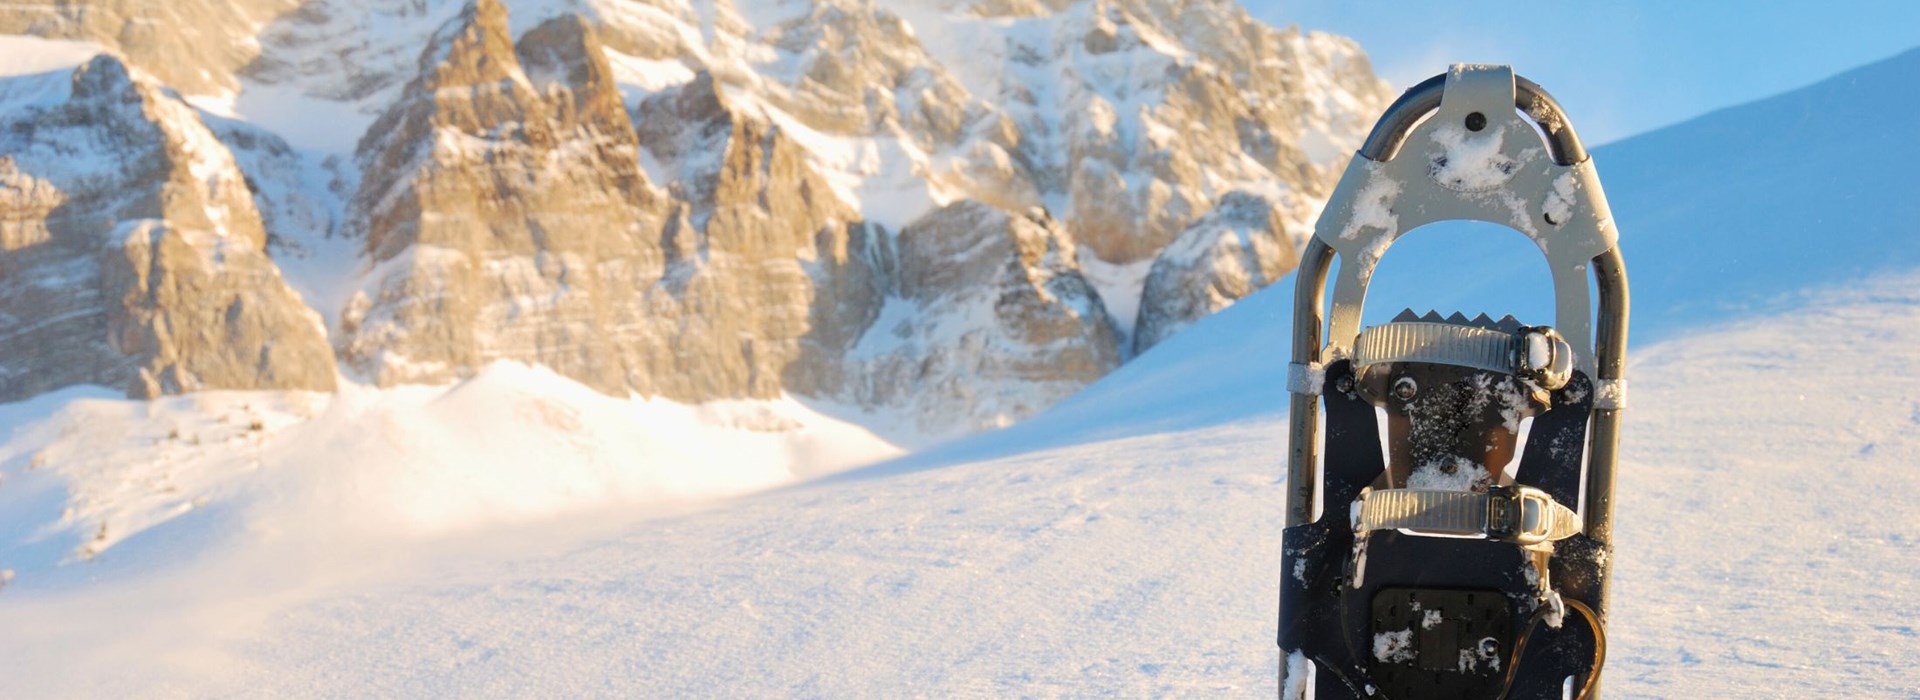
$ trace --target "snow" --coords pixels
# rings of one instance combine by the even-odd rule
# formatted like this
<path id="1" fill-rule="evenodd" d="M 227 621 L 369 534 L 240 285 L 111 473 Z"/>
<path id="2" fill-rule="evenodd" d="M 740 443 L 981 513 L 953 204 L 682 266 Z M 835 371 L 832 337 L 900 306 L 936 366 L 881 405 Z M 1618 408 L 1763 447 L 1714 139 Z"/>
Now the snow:
<path id="1" fill-rule="evenodd" d="M 938 29 L 915 32 L 920 44 L 939 63 L 972 95 L 988 98 L 1002 93 L 1008 44 L 1005 34 L 1011 23 L 1002 19 L 986 19 L 939 7 L 937 3 L 908 1 L 893 3 L 888 9 L 914 27 Z"/>
<path id="2" fill-rule="evenodd" d="M 758 27 L 773 27 L 806 17 L 812 6 L 803 0 L 736 0 L 731 3 L 740 16 Z"/>
<path id="3" fill-rule="evenodd" d="M 1559 175 L 1553 182 L 1553 189 L 1544 206 L 1544 214 L 1548 217 L 1550 222 L 1566 222 L 1571 220 L 1572 208 L 1575 203 L 1575 197 L 1579 184 L 1572 171 Z"/>
<path id="4" fill-rule="evenodd" d="M 1440 151 L 1432 155 L 1431 174 L 1436 182 L 1451 189 L 1476 192 L 1497 189 L 1511 179 L 1519 163 L 1502 151 L 1506 129 L 1496 128 L 1471 134 L 1464 126 L 1450 123 L 1436 128 L 1432 134 L 1434 143 L 1440 147 Z M 1536 150 L 1540 147 L 1529 147 L 1522 152 Z"/>
<path id="5" fill-rule="evenodd" d="M 1281 700 L 1306 700 L 1311 686 L 1313 667 L 1307 660 L 1302 652 L 1296 651 L 1290 653 L 1286 659 L 1288 672 L 1286 685 L 1281 691 L 1280 696 Z"/>
<path id="6" fill-rule="evenodd" d="M 211 393 L 144 405 L 85 389 L 0 407 L 0 425 L 16 426 L 0 457 L 0 533 L 37 533 L 75 493 L 152 521 L 204 491 L 209 502 L 127 535 L 88 561 L 48 569 L 48 560 L 82 545 L 98 525 L 82 517 L 5 551 L 17 578 L 0 596 L 0 626 L 29 632 L 0 639 L 0 671 L 28 695 L 99 695 L 159 687 L 183 694 L 474 695 L 557 694 L 908 694 L 931 687 L 958 694 L 1272 694 L 1274 595 L 1285 447 L 1283 372 L 1249 348 L 1285 347 L 1285 289 L 1260 293 L 1176 336 L 1066 405 L 1027 423 L 842 476 L 685 512 L 603 500 L 604 508 L 552 509 L 632 478 L 584 465 L 594 450 L 568 441 L 615 442 L 641 420 L 569 424 L 571 400 L 618 402 L 577 388 L 545 394 L 536 370 L 509 368 L 497 380 L 397 396 L 353 388 L 328 404 Z M 1887 614 L 1914 597 L 1917 532 L 1901 494 L 1920 490 L 1920 376 L 1906 370 L 1920 334 L 1920 273 L 1821 292 L 1799 311 L 1745 320 L 1635 350 L 1632 372 L 1642 397 L 1626 419 L 1608 691 L 1621 697 L 1816 694 L 1900 695 L 1920 681 L 1911 624 Z M 202 448 L 148 448 L 175 427 Z M 723 450 L 735 437 L 679 443 Z"/>
<path id="7" fill-rule="evenodd" d="M 1339 234 L 1340 238 L 1351 240 L 1368 228 L 1391 232 L 1398 227 L 1398 218 L 1392 207 L 1402 188 L 1399 182 L 1383 174 L 1379 165 L 1369 162 L 1367 166 L 1368 182 L 1353 198 L 1353 211 L 1346 225 Z"/>
<path id="8" fill-rule="evenodd" d="M 1290 392 L 1295 393 L 1317 396 L 1321 394 L 1324 388 L 1325 376 L 1325 367 L 1319 363 L 1289 363 L 1288 368 L 1287 388 Z"/>
<path id="9" fill-rule="evenodd" d="M 425 39 L 458 14 L 466 3 L 449 0 L 420 0 L 404 3 L 366 3 L 355 0 L 315 0 L 298 12 L 284 14 L 260 27 L 261 60 L 241 77 L 239 93 L 225 97 L 228 114 L 285 138 L 293 147 L 322 155 L 350 156 L 363 134 L 382 110 L 394 102 L 401 87 L 414 77 Z"/>
<path id="10" fill-rule="evenodd" d="M 15 35 L 0 35 L 0 78 L 7 78 L 45 73 L 64 73 L 84 63 L 103 51 L 99 46 L 88 42 L 46 39 L 38 37 Z"/>
<path id="11" fill-rule="evenodd" d="M 471 379 L 446 387 L 417 386 L 377 389 L 350 383 L 337 394 L 270 392 L 208 392 L 147 403 L 113 398 L 97 387 L 68 389 L 0 409 L 12 436 L 0 449 L 8 490 L 0 492 L 0 512 L 19 515 L 0 542 L 0 562 L 28 577 L 98 555 L 197 510 L 212 507 L 218 519 L 244 523 L 270 511 L 273 530 L 300 536 L 440 534 L 608 506 L 656 511 L 757 490 L 828 470 L 895 456 L 900 450 L 855 426 L 816 413 L 793 400 L 716 402 L 689 406 L 661 400 L 611 398 L 540 368 L 498 362 Z M 226 522 L 193 534 L 218 542 L 239 534 Z M 51 502 L 32 494 L 63 493 Z"/>
<path id="12" fill-rule="evenodd" d="M 1133 392 L 1153 374 L 1103 382 L 1089 401 L 1036 419 L 1057 445 L 977 460 L 981 437 L 877 468 L 663 518 L 599 510 L 417 540 L 418 535 L 347 536 L 377 524 L 341 517 L 344 532 L 305 542 L 290 535 L 231 545 L 200 557 L 140 558 L 128 539 L 91 561 L 60 569 L 24 571 L 0 597 L 0 624 L 33 632 L 0 640 L 0 667 L 29 694 L 103 694 L 153 686 L 188 694 L 407 695 L 627 694 L 874 695 L 933 689 L 956 694 L 1271 695 L 1277 652 L 1272 643 L 1285 422 L 1272 413 L 1161 431 Z M 1648 399 L 1626 415 L 1608 688 L 1616 697 L 1808 694 L 1902 695 L 1920 681 L 1911 625 L 1888 615 L 1915 594 L 1915 521 L 1883 496 L 1919 489 L 1920 376 L 1902 370 L 1910 358 L 1861 343 L 1834 347 L 1826 337 L 1865 334 L 1898 348 L 1920 343 L 1920 276 L 1909 274 L 1827 292 L 1801 312 L 1750 320 L 1637 350 L 1633 371 Z M 1207 368 L 1224 383 L 1260 388 L 1266 368 L 1225 343 L 1156 348 L 1163 365 Z M 1256 312 L 1268 292 L 1195 325 L 1197 335 L 1285 337 Z M 229 526 L 242 533 L 274 532 L 298 521 L 278 501 Z M 1 493 L 37 484 L 13 455 Z M 1113 405 L 1142 419 L 1114 421 L 1101 409 Z M 163 552 L 164 537 L 145 537 L 144 551 Z"/>
<path id="13" fill-rule="evenodd" d="M 1773 319 L 1729 324 L 1718 331 L 1642 349 L 1632 370 L 1637 395 L 1625 429 L 1626 463 L 1621 471 L 1615 599 L 1619 601 L 1611 625 L 1610 685 L 1643 695 L 1812 696 L 1892 697 L 1909 694 L 1920 685 L 1912 621 L 1900 613 L 1915 594 L 1920 552 L 1910 494 L 1920 492 L 1920 476 L 1911 467 L 1920 457 L 1920 385 L 1911 350 L 1920 333 L 1920 275 L 1881 277 L 1855 288 L 1822 292 L 1806 307 Z M 1832 338 L 1872 337 L 1871 343 L 1833 343 Z"/>
<path id="14" fill-rule="evenodd" d="M 861 213 L 865 220 L 897 231 L 929 212 L 952 201 L 953 197 L 942 191 L 934 180 L 925 178 L 930 157 L 906 139 L 893 137 L 869 137 L 833 135 L 815 129 L 778 107 L 751 93 L 726 89 L 726 97 L 741 108 L 755 112 L 778 128 L 803 149 L 826 178 L 835 195 L 848 206 Z"/>
<path id="15" fill-rule="evenodd" d="M 287 283 L 322 317 L 326 328 L 336 328 L 339 314 L 356 291 L 364 242 L 346 235 L 341 229 L 346 216 L 345 192 L 350 190 L 358 172 L 342 167 L 342 159 L 325 157 L 315 150 L 294 147 L 280 148 L 278 138 L 246 123 L 203 113 L 201 118 L 230 149 L 234 160 L 254 190 L 253 200 L 271 234 L 268 250 Z"/>
<path id="16" fill-rule="evenodd" d="M 378 115 L 363 104 L 312 97 L 291 86 L 250 84 L 223 109 L 215 108 L 208 111 L 224 112 L 267 130 L 284 139 L 293 147 L 320 156 L 352 156 L 361 137 Z M 201 104 L 203 109 L 213 105 Z"/>
<path id="17" fill-rule="evenodd" d="M 1401 662 L 1413 660 L 1415 652 L 1412 645 L 1412 630 L 1401 630 L 1374 634 L 1372 654 L 1376 660 L 1387 662 Z"/>
<path id="18" fill-rule="evenodd" d="M 856 344 L 849 352 L 849 357 L 859 359 L 870 359 L 880 357 L 897 351 L 905 345 L 911 337 L 913 321 L 923 317 L 922 306 L 916 302 L 896 296 L 888 296 L 884 300 L 880 311 Z"/>
<path id="19" fill-rule="evenodd" d="M 1454 457 L 1450 459 L 1441 458 L 1417 465 L 1410 473 L 1407 482 L 1407 488 L 1440 490 L 1467 491 L 1486 480 L 1490 472 L 1483 465 L 1461 457 Z"/>
<path id="20" fill-rule="evenodd" d="M 1544 333 L 1529 333 L 1525 336 L 1527 359 L 1527 367 L 1534 369 L 1545 369 L 1550 367 L 1553 358 L 1554 348 L 1550 340 Z"/>
<path id="21" fill-rule="evenodd" d="M 1627 395 L 1628 379 L 1601 379 L 1595 381 L 1595 392 L 1594 405 L 1598 408 L 1622 409 L 1627 407 Z"/>
<path id="22" fill-rule="evenodd" d="M 629 106 L 654 93 L 690 82 L 696 77 L 694 72 L 680 60 L 657 60 L 628 55 L 608 48 L 606 54 L 616 82 L 620 86 Z"/>
<path id="23" fill-rule="evenodd" d="M 89 43 L 40 39 L 33 37 L 0 35 L 0 88 L 0 114 L 63 103 L 70 98 L 72 70 L 103 51 L 100 47 Z"/>
<path id="24" fill-rule="evenodd" d="M 1136 324 L 1147 278 L 1152 270 L 1154 257 L 1123 264 L 1108 263 L 1090 251 L 1083 251 L 1078 260 L 1082 275 L 1095 289 L 1122 337 L 1131 338 Z"/>

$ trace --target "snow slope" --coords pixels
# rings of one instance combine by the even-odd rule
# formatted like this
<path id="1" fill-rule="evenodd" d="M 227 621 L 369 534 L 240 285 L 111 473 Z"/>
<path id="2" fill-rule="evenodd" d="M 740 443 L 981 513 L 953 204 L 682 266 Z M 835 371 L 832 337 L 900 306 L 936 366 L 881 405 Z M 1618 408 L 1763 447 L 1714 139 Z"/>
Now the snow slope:
<path id="1" fill-rule="evenodd" d="M 1111 428 L 1105 413 L 1082 404 L 1052 413 L 1052 428 L 1083 436 L 1011 456 L 785 489 L 700 512 L 644 521 L 603 515 L 563 518 L 424 542 L 263 542 L 137 574 L 74 566 L 0 594 L 0 627 L 29 631 L 0 639 L 0 676 L 16 695 L 511 696 L 748 696 L 1271 695 L 1284 421 L 1272 414 L 1196 427 L 1169 425 L 1148 409 L 1126 437 L 1106 439 L 1089 430 Z M 1749 320 L 1638 350 L 1619 490 L 1619 563 L 1609 685 L 1611 697 L 1896 697 L 1920 692 L 1920 649 L 1906 607 L 1920 589 L 1920 533 L 1908 495 L 1920 488 L 1920 383 L 1907 348 L 1920 346 L 1920 275 L 1906 273 L 1820 295 L 1800 312 Z M 1205 370 L 1261 387 L 1267 371 L 1232 344 L 1192 346 L 1168 371 Z M 1259 313 L 1270 292 L 1204 321 L 1192 335 L 1279 342 L 1284 333 Z M 1119 378 L 1105 389 L 1113 403 L 1156 381 L 1153 374 Z M 1872 343 L 1832 343 L 1834 337 L 1872 338 Z"/>
<path id="2" fill-rule="evenodd" d="M 349 384 L 336 393 L 208 391 L 149 402 L 127 400 L 99 387 L 72 388 L 0 407 L 0 423 L 12 434 L 0 447 L 0 570 L 11 572 L 18 588 L 59 588 L 79 576 L 144 571 L 220 548 L 437 536 L 586 510 L 616 509 L 658 514 L 900 454 L 900 450 L 862 428 L 824 415 L 795 401 L 725 401 L 691 406 L 662 400 L 614 399 L 541 368 L 502 362 L 457 385 L 382 389 Z"/>

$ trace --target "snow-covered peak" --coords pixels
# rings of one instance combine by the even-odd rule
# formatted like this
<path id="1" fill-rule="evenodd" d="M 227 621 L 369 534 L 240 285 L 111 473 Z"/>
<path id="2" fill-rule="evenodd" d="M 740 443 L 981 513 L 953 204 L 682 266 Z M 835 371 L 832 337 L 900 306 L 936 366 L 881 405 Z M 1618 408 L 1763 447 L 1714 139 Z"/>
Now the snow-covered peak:
<path id="1" fill-rule="evenodd" d="M 1292 241 L 1386 92 L 1351 41 L 1264 27 L 1233 3 L 1142 0 L 979 2 L 828 0 L 188 0 L 165 11 L 145 5 L 124 14 L 169 32 L 190 21 L 206 51 L 123 37 L 106 43 L 196 106 L 217 140 L 207 162 L 226 157 L 243 177 L 207 176 L 256 210 L 274 257 L 324 318 L 350 373 L 383 383 L 454 380 L 499 359 L 538 363 L 612 394 L 634 391 L 688 401 L 773 396 L 789 388 L 849 402 L 939 435 L 1016 421 L 1073 391 L 1129 356 L 1135 319 L 1148 312 L 1177 326 L 1275 278 L 1291 261 L 1290 245 L 1247 248 L 1255 275 L 1212 303 L 1172 308 L 1143 291 L 1160 252 L 1231 192 L 1261 198 L 1272 231 L 1246 231 L 1249 240 Z M 918 250 L 906 232 L 952 230 L 1004 259 L 973 261 L 1007 297 L 998 306 L 978 289 L 942 289 L 905 307 L 898 265 Z M 32 25 L 42 10 L 5 6 L 0 25 L 93 38 L 91 20 Z M 888 351 L 898 386 L 879 386 L 852 349 L 889 345 L 904 326 L 912 337 Z M 0 83 L 31 100 L 43 87 L 23 79 Z"/>

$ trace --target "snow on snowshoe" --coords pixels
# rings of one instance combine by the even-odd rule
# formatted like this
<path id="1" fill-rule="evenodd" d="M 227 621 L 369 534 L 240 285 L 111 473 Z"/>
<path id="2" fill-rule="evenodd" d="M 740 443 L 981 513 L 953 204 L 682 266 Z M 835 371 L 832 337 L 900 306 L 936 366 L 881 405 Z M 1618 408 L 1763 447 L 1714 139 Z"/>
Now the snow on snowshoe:
<path id="1" fill-rule="evenodd" d="M 1298 698 L 1585 698 L 1595 695 L 1605 652 L 1606 593 L 1611 549 L 1612 489 L 1624 389 L 1628 288 L 1616 234 L 1595 168 L 1555 100 L 1506 66 L 1458 66 L 1409 90 L 1387 110 L 1346 170 L 1298 266 L 1290 388 L 1292 401 L 1279 629 L 1281 697 Z M 1554 326 L 1525 326 L 1515 320 L 1405 313 L 1380 327 L 1359 328 L 1368 281 L 1389 244 L 1412 229 L 1442 220 L 1478 220 L 1511 227 L 1535 241 L 1550 265 L 1555 295 Z M 1334 256 L 1340 259 L 1329 313 L 1322 309 Z"/>

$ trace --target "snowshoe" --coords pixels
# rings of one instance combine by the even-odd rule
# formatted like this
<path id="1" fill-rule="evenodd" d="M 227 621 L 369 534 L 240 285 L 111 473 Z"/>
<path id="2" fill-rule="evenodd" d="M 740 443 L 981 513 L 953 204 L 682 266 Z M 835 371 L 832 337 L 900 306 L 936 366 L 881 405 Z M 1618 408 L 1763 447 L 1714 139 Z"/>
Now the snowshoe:
<path id="1" fill-rule="evenodd" d="M 1382 117 L 1344 174 L 1298 267 L 1290 387 L 1292 400 L 1279 629 L 1281 698 L 1587 698 L 1595 696 L 1604 658 L 1614 470 L 1624 391 L 1628 288 L 1616 234 L 1594 166 L 1555 100 L 1507 66 L 1458 66 L 1407 91 Z M 1407 231 L 1441 220 L 1478 220 L 1507 226 L 1530 237 L 1546 255 L 1556 293 L 1554 326 L 1527 326 L 1509 318 L 1402 314 L 1387 324 L 1361 330 L 1361 311 L 1371 275 L 1388 246 Z M 1329 313 L 1322 314 L 1327 281 L 1334 256 L 1340 259 Z"/>

